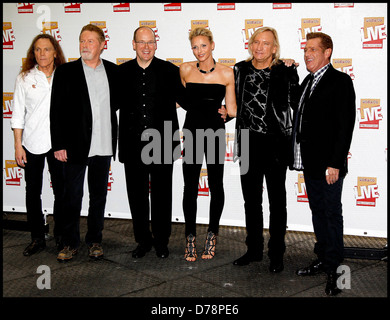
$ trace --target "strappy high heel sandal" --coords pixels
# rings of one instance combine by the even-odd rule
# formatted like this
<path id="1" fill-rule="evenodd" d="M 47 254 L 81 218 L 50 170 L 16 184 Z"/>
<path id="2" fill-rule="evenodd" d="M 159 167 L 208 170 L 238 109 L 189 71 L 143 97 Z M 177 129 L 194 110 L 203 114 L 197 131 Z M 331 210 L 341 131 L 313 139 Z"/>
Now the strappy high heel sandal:
<path id="1" fill-rule="evenodd" d="M 184 257 L 186 261 L 192 262 L 196 260 L 197 257 L 196 248 L 195 236 L 194 236 L 191 234 L 187 236 L 186 241 L 186 246 L 185 253 Z"/>
<path id="2" fill-rule="evenodd" d="M 213 232 L 209 231 L 206 238 L 205 249 L 202 255 L 202 259 L 210 259 L 214 258 L 215 254 L 217 237 Z"/>

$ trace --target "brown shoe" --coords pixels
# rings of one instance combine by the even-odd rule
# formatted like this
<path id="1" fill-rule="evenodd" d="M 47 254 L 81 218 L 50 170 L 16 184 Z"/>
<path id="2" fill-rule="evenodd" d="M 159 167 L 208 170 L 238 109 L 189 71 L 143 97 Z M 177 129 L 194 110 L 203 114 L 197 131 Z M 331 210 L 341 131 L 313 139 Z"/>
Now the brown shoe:
<path id="1" fill-rule="evenodd" d="M 25 249 L 23 252 L 23 255 L 26 256 L 30 256 L 43 250 L 46 246 L 46 244 L 44 240 L 33 240 Z"/>
<path id="2" fill-rule="evenodd" d="M 93 243 L 89 248 L 89 257 L 93 259 L 97 259 L 102 258 L 104 253 L 103 254 L 103 249 L 101 245 L 102 244 L 97 243 Z"/>
<path id="3" fill-rule="evenodd" d="M 57 257 L 57 261 L 61 262 L 65 262 L 70 261 L 73 257 L 73 256 L 77 254 L 77 249 L 73 249 L 68 246 L 65 246 L 59 253 Z"/>

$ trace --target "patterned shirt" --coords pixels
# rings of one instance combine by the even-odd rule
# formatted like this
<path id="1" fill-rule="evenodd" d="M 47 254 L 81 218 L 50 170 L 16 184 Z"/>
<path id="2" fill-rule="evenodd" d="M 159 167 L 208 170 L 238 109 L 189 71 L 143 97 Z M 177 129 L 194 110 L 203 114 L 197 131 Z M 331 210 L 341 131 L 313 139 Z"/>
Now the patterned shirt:
<path id="1" fill-rule="evenodd" d="M 259 70 L 251 66 L 250 71 L 246 77 L 243 92 L 243 102 L 242 118 L 244 127 L 252 131 L 265 134 L 268 132 L 268 124 L 267 120 L 266 107 L 270 76 L 270 69 L 268 68 Z"/>
<path id="2" fill-rule="evenodd" d="M 294 144 L 294 161 L 293 168 L 297 170 L 303 170 L 304 168 L 302 162 L 300 146 L 300 142 L 299 144 L 295 139 Z M 313 74 L 314 78 L 313 79 L 312 85 L 310 89 L 310 96 L 313 91 L 322 77 L 329 67 L 330 63 L 323 67 Z M 309 88 L 305 88 L 300 100 L 299 109 L 302 107 L 303 97 L 305 96 L 306 92 Z M 300 110 L 301 113 L 304 110 Z"/>

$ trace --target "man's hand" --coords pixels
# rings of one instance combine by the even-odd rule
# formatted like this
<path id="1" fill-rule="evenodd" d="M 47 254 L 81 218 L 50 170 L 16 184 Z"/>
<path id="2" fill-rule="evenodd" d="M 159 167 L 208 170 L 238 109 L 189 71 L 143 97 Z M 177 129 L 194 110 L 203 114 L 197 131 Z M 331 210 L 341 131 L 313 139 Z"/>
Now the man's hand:
<path id="1" fill-rule="evenodd" d="M 328 167 L 326 171 L 326 180 L 329 185 L 332 184 L 333 184 L 338 181 L 339 177 L 339 169 Z"/>
<path id="2" fill-rule="evenodd" d="M 222 114 L 221 115 L 221 117 L 226 123 L 227 111 L 227 110 L 225 106 L 223 105 L 220 106 L 222 107 L 218 109 L 218 113 Z"/>
<path id="3" fill-rule="evenodd" d="M 54 154 L 55 158 L 60 161 L 63 162 L 67 162 L 67 151 L 65 150 L 58 150 L 60 151 L 55 151 Z"/>
<path id="4" fill-rule="evenodd" d="M 25 163 L 27 163 L 26 153 L 22 146 L 15 148 L 15 159 L 18 165 L 19 166 L 24 168 L 25 167 Z"/>
<path id="5" fill-rule="evenodd" d="M 296 63 L 294 59 L 281 59 L 287 67 L 289 67 L 293 65 L 294 63 L 297 68 L 299 65 L 299 64 L 297 61 Z"/>

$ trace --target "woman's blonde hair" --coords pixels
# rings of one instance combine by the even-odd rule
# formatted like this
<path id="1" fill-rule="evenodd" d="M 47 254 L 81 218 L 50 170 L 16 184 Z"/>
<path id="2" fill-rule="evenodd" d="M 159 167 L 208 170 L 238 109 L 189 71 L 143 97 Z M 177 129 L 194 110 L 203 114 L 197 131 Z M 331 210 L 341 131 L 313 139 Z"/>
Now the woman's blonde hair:
<path id="1" fill-rule="evenodd" d="M 197 36 L 204 36 L 208 38 L 211 44 L 213 41 L 213 35 L 211 31 L 210 30 L 203 27 L 197 27 L 190 32 L 189 36 L 189 40 L 192 41 L 193 38 Z"/>
<path id="2" fill-rule="evenodd" d="M 272 60 L 270 67 L 271 67 L 279 63 L 280 55 L 280 46 L 277 32 L 274 28 L 270 27 L 261 27 L 254 32 L 249 40 L 248 45 L 248 51 L 250 55 L 250 57 L 245 61 L 249 61 L 253 59 L 253 54 L 250 48 L 251 45 L 254 41 L 257 35 L 264 32 L 268 31 L 272 33 L 274 38 L 274 44 L 276 47 L 276 51 L 273 55 Z"/>

